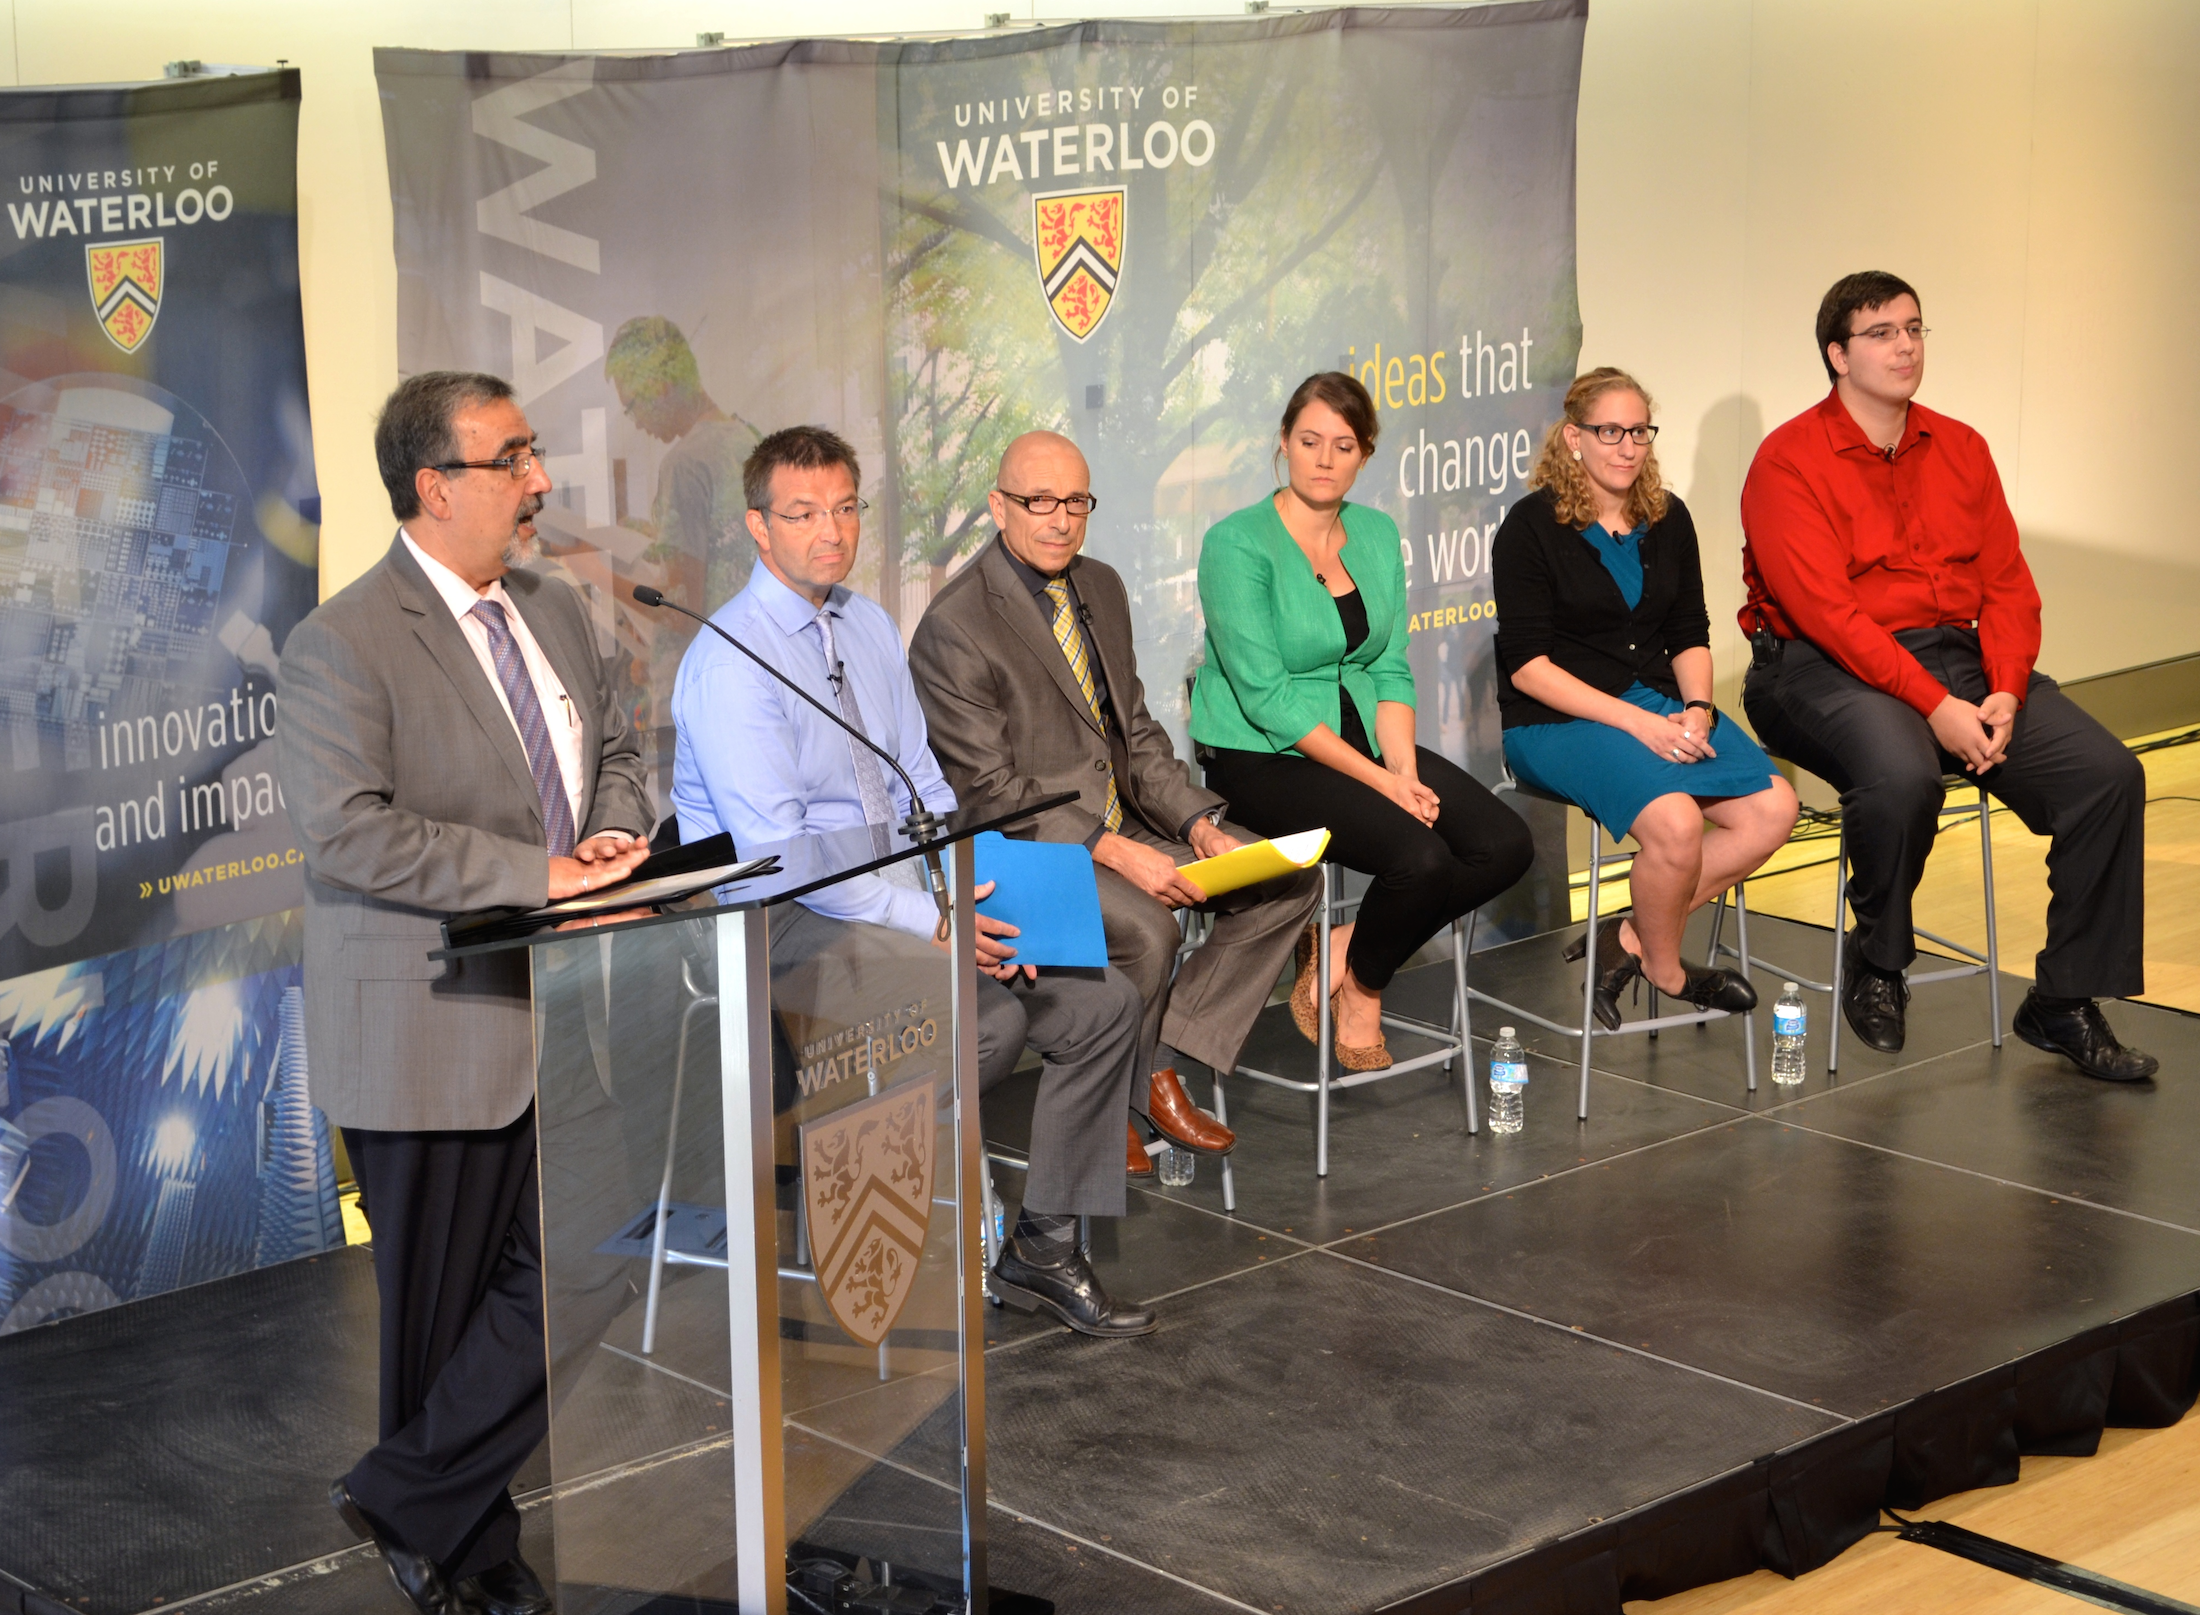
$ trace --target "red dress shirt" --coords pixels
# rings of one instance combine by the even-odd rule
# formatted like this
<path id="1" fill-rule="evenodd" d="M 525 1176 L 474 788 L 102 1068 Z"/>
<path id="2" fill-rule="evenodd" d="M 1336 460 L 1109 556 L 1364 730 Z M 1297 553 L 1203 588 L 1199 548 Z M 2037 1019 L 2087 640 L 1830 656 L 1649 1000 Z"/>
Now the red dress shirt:
<path id="1" fill-rule="evenodd" d="M 1744 633 L 1754 632 L 1760 614 L 1776 635 L 1808 640 L 1856 677 L 1929 715 L 1949 692 L 1892 636 L 1897 629 L 1976 625 L 1989 687 L 2023 700 L 2040 643 L 2040 601 L 1986 441 L 1973 429 L 1912 402 L 1902 440 L 1890 456 L 1871 444 L 1835 393 L 1770 433 L 1758 450 L 1742 491 L 1746 603 L 1738 617 Z"/>

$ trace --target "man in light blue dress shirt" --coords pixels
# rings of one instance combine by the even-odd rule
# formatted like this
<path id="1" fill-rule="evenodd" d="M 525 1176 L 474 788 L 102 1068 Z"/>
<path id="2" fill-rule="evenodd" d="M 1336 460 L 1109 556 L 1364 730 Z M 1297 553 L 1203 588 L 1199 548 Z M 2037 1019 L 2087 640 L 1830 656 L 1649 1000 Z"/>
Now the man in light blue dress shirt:
<path id="1" fill-rule="evenodd" d="M 1021 1215 L 994 1271 L 996 1290 L 1018 1306 L 1044 1308 L 1081 1333 L 1113 1337 L 1151 1332 L 1154 1313 L 1110 1298 L 1075 1244 L 1076 1217 L 1125 1212 L 1121 1127 L 1138 1056 L 1143 1001 L 1131 980 L 1114 970 L 1040 972 L 1013 963 L 1013 946 L 998 933 L 978 939 L 978 1057 L 981 1091 L 1009 1076 L 1027 1042 L 1045 1062 L 1031 1129 L 1030 1163 Z M 956 801 L 933 756 L 897 627 L 880 606 L 842 586 L 860 544 L 859 464 L 847 442 L 821 427 L 792 427 L 765 437 L 743 467 L 749 526 L 761 564 L 712 620 L 898 759 L 932 811 L 952 810 Z M 898 821 L 909 811 L 908 790 L 873 755 L 714 634 L 704 632 L 690 645 L 678 672 L 672 704 L 677 736 L 673 802 L 684 841 L 730 830 L 738 848 Z M 939 946 L 937 908 L 906 862 L 835 884 L 771 911 L 770 928 L 774 991 L 792 990 L 804 967 L 833 954 L 877 960 Z"/>

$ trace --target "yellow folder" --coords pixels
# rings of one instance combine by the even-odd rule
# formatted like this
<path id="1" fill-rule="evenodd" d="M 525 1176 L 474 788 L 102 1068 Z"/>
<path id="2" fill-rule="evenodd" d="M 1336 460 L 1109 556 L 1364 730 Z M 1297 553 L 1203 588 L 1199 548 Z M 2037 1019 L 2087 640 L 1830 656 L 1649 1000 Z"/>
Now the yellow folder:
<path id="1" fill-rule="evenodd" d="M 1210 898 L 1311 867 L 1320 861 L 1330 839 L 1330 832 L 1324 828 L 1242 846 L 1220 855 L 1181 866 L 1180 873 Z"/>

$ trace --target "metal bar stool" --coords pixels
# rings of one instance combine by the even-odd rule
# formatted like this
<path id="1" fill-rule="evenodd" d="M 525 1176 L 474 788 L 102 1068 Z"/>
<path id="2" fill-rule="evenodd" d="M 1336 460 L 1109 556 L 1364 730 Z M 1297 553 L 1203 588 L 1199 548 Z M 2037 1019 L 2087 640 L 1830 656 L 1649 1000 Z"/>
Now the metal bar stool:
<path id="1" fill-rule="evenodd" d="M 1654 1039 L 1664 1028 L 1704 1024 L 1731 1016 L 1719 1008 L 1664 1016 L 1657 1015 L 1658 990 L 1651 985 L 1650 1017 L 1609 1031 L 1594 1022 L 1595 938 L 1599 917 L 1602 854 L 1600 826 L 1590 819 L 1590 855 L 1581 1025 L 1563 1025 L 1474 988 L 1470 996 L 1557 1034 L 1580 1040 L 1578 1119 L 1587 1120 L 1592 1043 L 1595 1038 L 1644 1034 Z M 1508 770 L 1495 789 L 1569 808 L 1577 805 L 1519 781 Z M 1753 1011 L 1743 1013 L 1747 1092 L 1758 1090 Z M 1743 955 L 1747 954 L 1747 908 L 1741 882 L 1732 889 Z M 1476 915 L 1467 917 L 1467 938 L 1470 948 Z M 1741 971 L 1747 980 L 1750 961 L 1744 956 Z"/>
<path id="2" fill-rule="evenodd" d="M 1339 867 L 1325 862 L 1323 897 L 1317 908 L 1316 966 L 1318 1027 L 1316 1073 L 1312 1079 L 1297 1079 L 1240 1064 L 1234 1075 L 1316 1097 L 1316 1176 L 1327 1177 L 1330 1099 L 1335 1091 L 1362 1086 L 1440 1064 L 1448 1075 L 1455 1061 L 1459 1065 L 1462 1101 L 1469 1135 L 1478 1132 L 1478 1117 L 1473 1085 L 1466 969 L 1471 930 L 1466 920 L 1453 922 L 1453 1007 L 1449 1027 L 1386 1011 L 1381 1020 L 1385 1027 L 1439 1042 L 1438 1049 L 1399 1060 L 1379 1071 L 1333 1074 L 1329 955 L 1331 929 L 1359 907 L 1361 897 L 1345 897 Z M 1235 1211 L 1234 1173 L 1229 1155 L 1221 1161 L 1224 1210 Z M 1228 1121 L 1222 1071 L 1214 1073 L 1214 1116 L 1226 1126 Z"/>
<path id="3" fill-rule="evenodd" d="M 1985 953 L 1914 926 L 1913 933 L 1971 962 L 1925 972 L 1905 971 L 1905 981 L 1911 986 L 1984 974 L 1988 977 L 1992 1044 L 1998 1050 L 2003 1040 L 1989 799 L 1982 785 L 1959 775 L 1946 776 L 1943 788 L 1972 787 L 1977 800 L 1942 806 L 1938 815 L 1943 821 L 1975 817 L 1980 829 L 1986 944 Z M 1773 972 L 1807 990 L 1828 995 L 1834 1011 L 1830 1018 L 1827 1073 L 1836 1073 L 1843 1018 L 1838 1012 L 1847 914 L 1846 822 L 1843 817 L 1838 843 L 1830 981 L 1821 982 L 1749 954 L 1746 933 L 1740 935 L 1738 948 L 1723 941 L 1721 934 L 1725 897 L 1719 898 L 1712 917 L 1710 957 L 1714 963 L 1721 953 L 1740 961 L 1746 971 L 1751 966 Z M 1738 916 L 1744 878 L 1735 888 Z"/>

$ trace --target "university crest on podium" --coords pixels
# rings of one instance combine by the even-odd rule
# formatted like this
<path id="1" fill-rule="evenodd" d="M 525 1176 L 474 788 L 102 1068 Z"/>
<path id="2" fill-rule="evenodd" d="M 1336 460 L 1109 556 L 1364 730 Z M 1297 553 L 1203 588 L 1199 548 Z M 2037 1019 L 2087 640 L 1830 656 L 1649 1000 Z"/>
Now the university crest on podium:
<path id="1" fill-rule="evenodd" d="M 1122 187 L 1049 193 L 1033 197 L 1036 266 L 1044 297 L 1058 324 L 1076 341 L 1083 344 L 1099 326 L 1112 303 L 1124 263 L 1126 192 Z"/>
<path id="2" fill-rule="evenodd" d="M 926 1079 L 896 1087 L 798 1128 L 810 1248 L 819 1291 L 836 1323 L 865 1346 L 876 1346 L 891 1329 L 912 1292 L 927 1231 L 934 1173 L 936 1083 Z"/>
<path id="3" fill-rule="evenodd" d="M 85 246 L 92 304 L 102 329 L 123 352 L 134 352 L 149 335 L 157 318 L 164 285 L 164 238 L 158 237 Z"/>

